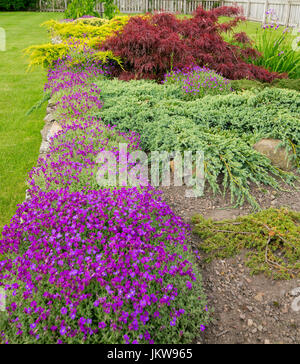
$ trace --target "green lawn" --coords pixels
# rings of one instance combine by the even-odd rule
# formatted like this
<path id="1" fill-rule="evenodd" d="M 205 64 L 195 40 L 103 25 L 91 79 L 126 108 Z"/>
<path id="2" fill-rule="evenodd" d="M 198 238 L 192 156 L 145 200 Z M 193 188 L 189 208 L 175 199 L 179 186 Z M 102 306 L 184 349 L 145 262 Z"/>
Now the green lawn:
<path id="1" fill-rule="evenodd" d="M 61 18 L 63 14 L 51 13 L 30 13 L 26 12 L 10 13 L 0 12 L 0 27 L 4 28 L 6 32 L 7 43 L 6 52 L 0 52 L 0 170 L 0 233 L 5 224 L 9 222 L 16 209 L 16 205 L 24 200 L 26 187 L 25 182 L 27 174 L 36 163 L 41 141 L 40 131 L 43 127 L 43 119 L 45 115 L 45 106 L 27 117 L 25 115 L 26 111 L 42 97 L 43 89 L 47 74 L 41 68 L 27 74 L 27 59 L 22 55 L 22 50 L 30 45 L 44 43 L 48 41 L 47 31 L 40 27 L 41 23 L 51 18 Z"/>

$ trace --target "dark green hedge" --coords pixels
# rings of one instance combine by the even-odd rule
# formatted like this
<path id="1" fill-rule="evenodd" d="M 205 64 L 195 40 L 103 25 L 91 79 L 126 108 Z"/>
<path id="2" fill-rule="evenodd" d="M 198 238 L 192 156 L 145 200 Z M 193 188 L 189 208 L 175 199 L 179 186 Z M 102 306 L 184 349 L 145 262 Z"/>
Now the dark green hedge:
<path id="1" fill-rule="evenodd" d="M 0 0 L 0 10 L 20 11 L 21 10 L 35 9 L 37 4 L 37 1 L 35 0 Z"/>

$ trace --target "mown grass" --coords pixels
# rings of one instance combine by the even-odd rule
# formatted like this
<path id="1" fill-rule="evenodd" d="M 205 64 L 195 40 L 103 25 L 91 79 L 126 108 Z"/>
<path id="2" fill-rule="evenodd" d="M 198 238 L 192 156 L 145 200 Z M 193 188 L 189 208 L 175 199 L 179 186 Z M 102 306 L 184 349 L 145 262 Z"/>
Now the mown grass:
<path id="1" fill-rule="evenodd" d="M 41 141 L 41 136 L 40 132 L 43 126 L 43 119 L 45 115 L 45 106 L 29 116 L 25 116 L 27 110 L 41 98 L 46 77 L 45 70 L 37 69 L 32 72 L 27 72 L 27 59 L 22 55 L 22 50 L 30 45 L 43 43 L 48 41 L 47 31 L 40 27 L 41 23 L 51 18 L 60 19 L 63 14 L 52 13 L 0 12 L 0 27 L 5 28 L 7 43 L 5 52 L 0 52 L 0 173 L 0 233 L 5 224 L 7 224 L 14 213 L 17 205 L 24 200 L 26 187 L 25 182 L 28 172 L 36 162 Z"/>

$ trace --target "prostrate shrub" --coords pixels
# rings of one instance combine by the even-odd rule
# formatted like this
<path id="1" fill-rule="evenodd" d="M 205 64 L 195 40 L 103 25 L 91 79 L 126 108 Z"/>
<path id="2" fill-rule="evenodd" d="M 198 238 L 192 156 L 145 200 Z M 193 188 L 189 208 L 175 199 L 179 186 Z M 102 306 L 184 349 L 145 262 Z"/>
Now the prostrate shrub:
<path id="1" fill-rule="evenodd" d="M 177 70 L 169 72 L 165 77 L 164 84 L 177 84 L 181 86 L 184 93 L 187 99 L 193 99 L 207 95 L 211 95 L 226 94 L 232 92 L 230 81 L 217 74 L 217 73 L 205 67 L 194 66 L 188 69 L 182 70 Z"/>
<path id="2" fill-rule="evenodd" d="M 283 77 L 276 73 L 271 73 L 265 69 L 248 63 L 249 57 L 254 58 L 259 56 L 258 52 L 249 47 L 239 47 L 225 42 L 222 37 L 222 33 L 233 29 L 242 18 L 237 17 L 228 23 L 218 23 L 218 17 L 222 15 L 237 16 L 239 9 L 231 7 L 221 7 L 207 12 L 200 6 L 195 12 L 193 17 L 188 19 L 179 19 L 173 14 L 163 13 L 145 17 L 131 17 L 121 32 L 99 44 L 99 50 L 110 50 L 117 56 L 122 58 L 124 67 L 116 75 L 125 80 L 143 78 L 161 80 L 167 72 L 173 69 L 182 69 L 191 65 L 206 66 L 229 79 L 238 79 L 247 78 L 270 82 L 275 78 Z"/>
<path id="3" fill-rule="evenodd" d="M 300 79 L 283 79 L 281 80 L 277 79 L 279 80 L 274 80 L 272 83 L 273 86 L 278 88 L 289 89 L 295 90 L 300 92 Z"/>
<path id="4" fill-rule="evenodd" d="M 240 217 L 235 220 L 228 220 L 215 222 L 210 219 L 206 220 L 200 215 L 195 216 L 193 219 L 195 226 L 194 232 L 201 238 L 201 248 L 207 253 L 207 259 L 210 260 L 214 257 L 224 258 L 232 256 L 239 253 L 243 249 L 247 249 L 246 264 L 250 267 L 253 274 L 263 273 L 276 279 L 288 279 L 300 276 L 300 213 L 295 212 L 284 209 L 269 209 L 264 211 L 246 216 Z"/>
<path id="5" fill-rule="evenodd" d="M 256 80 L 251 80 L 244 79 L 240 80 L 232 80 L 231 82 L 231 86 L 233 91 L 251 91 L 256 89 L 257 90 L 262 90 L 266 87 L 270 87 L 270 84 L 266 83 L 263 83 Z M 278 80 L 274 80 L 273 82 L 274 82 Z"/>
<path id="6" fill-rule="evenodd" d="M 3 238 L 0 242 L 0 253 L 14 252 L 13 258 L 0 261 L 0 287 L 4 288 L 7 296 L 7 309 L 8 317 L 2 328 L 2 340 L 8 343 L 106 343 L 190 343 L 207 324 L 206 305 L 199 274 L 185 241 L 189 231 L 182 220 L 174 215 L 170 208 L 149 190 L 122 189 L 112 191 L 108 190 L 92 191 L 88 193 L 70 193 L 64 190 L 40 193 L 21 205 L 9 226 L 4 229 Z"/>
<path id="7" fill-rule="evenodd" d="M 212 97 L 208 96 L 191 101 L 186 101 L 180 87 L 172 84 L 163 86 L 147 81 L 101 81 L 96 82 L 101 90 L 101 98 L 104 107 L 96 114 L 107 124 L 114 123 L 120 131 L 125 132 L 132 130 L 141 135 L 140 146 L 145 151 L 203 151 L 205 159 L 205 177 L 214 192 L 221 192 L 219 184 L 221 179 L 224 194 L 229 189 L 233 201 L 242 206 L 246 198 L 257 209 L 258 205 L 250 190 L 250 182 L 269 185 L 275 188 L 279 188 L 279 182 L 275 177 L 280 177 L 289 183 L 294 179 L 293 175 L 282 171 L 273 166 L 270 160 L 253 149 L 253 145 L 262 138 L 273 138 L 282 140 L 284 146 L 291 152 L 296 163 L 300 156 L 300 130 L 299 115 L 300 95 L 295 91 L 285 90 L 272 88 L 261 91 L 216 96 Z"/>
<path id="8" fill-rule="evenodd" d="M 287 89 L 293 90 L 300 91 L 300 79 L 275 79 L 271 84 L 267 83 L 263 83 L 258 81 L 244 79 L 242 80 L 235 80 L 231 81 L 231 86 L 234 92 L 235 91 L 241 91 L 257 89 L 258 90 L 263 90 L 264 88 L 271 87 Z"/>

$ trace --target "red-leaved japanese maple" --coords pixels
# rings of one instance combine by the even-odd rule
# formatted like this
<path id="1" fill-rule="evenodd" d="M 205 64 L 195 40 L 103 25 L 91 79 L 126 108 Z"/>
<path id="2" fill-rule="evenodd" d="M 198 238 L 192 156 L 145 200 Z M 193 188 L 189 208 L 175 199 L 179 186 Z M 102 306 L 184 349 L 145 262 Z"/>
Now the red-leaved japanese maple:
<path id="1" fill-rule="evenodd" d="M 123 59 L 123 69 L 118 69 L 117 77 L 127 80 L 135 78 L 139 79 L 144 78 L 149 79 L 162 80 L 166 72 L 173 68 L 184 68 L 193 65 L 205 66 L 216 71 L 225 77 L 231 79 L 257 79 L 261 81 L 270 82 L 275 78 L 282 78 L 283 76 L 252 64 L 247 64 L 247 59 L 259 56 L 258 52 L 251 48 L 250 42 L 244 33 L 237 34 L 234 40 L 240 42 L 241 46 L 230 44 L 223 40 L 222 33 L 230 31 L 245 18 L 239 16 L 239 9 L 235 7 L 220 7 L 206 12 L 201 6 L 195 12 L 192 18 L 180 19 L 169 13 L 162 13 L 140 17 L 132 17 L 122 31 L 114 35 L 98 46 L 101 50 L 112 50 L 115 55 Z M 218 23 L 218 17 L 224 15 L 234 17 L 231 21 L 224 23 Z"/>

